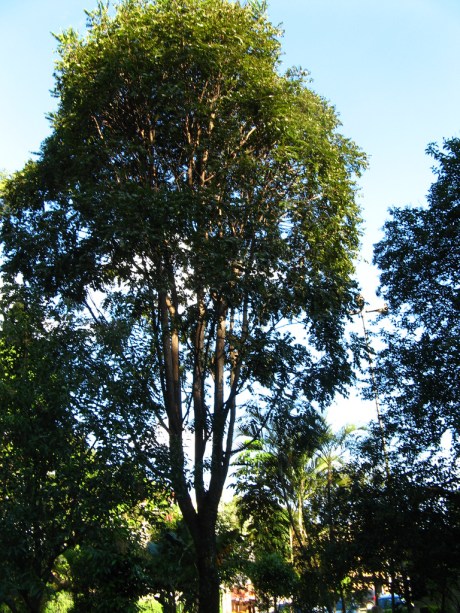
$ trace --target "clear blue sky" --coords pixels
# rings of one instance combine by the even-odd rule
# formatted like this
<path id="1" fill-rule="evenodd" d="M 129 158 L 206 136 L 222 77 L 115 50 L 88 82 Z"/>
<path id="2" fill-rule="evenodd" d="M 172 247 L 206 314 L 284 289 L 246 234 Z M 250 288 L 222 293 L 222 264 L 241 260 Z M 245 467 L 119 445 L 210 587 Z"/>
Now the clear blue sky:
<path id="1" fill-rule="evenodd" d="M 431 170 L 432 161 L 423 153 L 428 143 L 452 136 L 460 136 L 460 0 L 270 0 L 269 15 L 274 24 L 283 24 L 283 61 L 286 66 L 299 65 L 310 70 L 313 88 L 335 106 L 343 124 L 342 132 L 357 142 L 370 158 L 370 167 L 361 181 L 360 200 L 365 221 L 365 234 L 363 240 L 363 258 L 369 260 L 389 205 L 422 204 L 433 177 Z M 93 9 L 97 0 L 0 0 L 0 168 L 9 171 L 20 169 L 50 130 L 45 115 L 56 105 L 49 92 L 53 85 L 54 40 L 50 33 L 60 31 L 70 26 L 83 31 L 85 24 L 84 8 Z M 376 300 L 371 295 L 376 283 L 375 271 L 362 264 L 357 271 L 371 303 Z"/>

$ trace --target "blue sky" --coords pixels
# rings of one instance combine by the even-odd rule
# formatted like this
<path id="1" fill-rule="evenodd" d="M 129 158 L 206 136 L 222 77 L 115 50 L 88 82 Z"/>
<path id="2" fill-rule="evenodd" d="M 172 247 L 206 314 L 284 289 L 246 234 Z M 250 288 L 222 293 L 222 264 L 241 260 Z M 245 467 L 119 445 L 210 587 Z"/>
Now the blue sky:
<path id="1" fill-rule="evenodd" d="M 310 70 L 313 89 L 334 105 L 343 123 L 342 132 L 354 140 L 369 156 L 370 166 L 361 181 L 360 201 L 365 222 L 362 259 L 369 260 L 372 255 L 372 244 L 377 240 L 389 206 L 422 205 L 433 178 L 431 171 L 432 161 L 423 153 L 428 143 L 452 136 L 460 136 L 460 0 L 308 0 L 270 0 L 269 15 L 272 21 L 283 26 L 283 62 L 285 66 L 298 65 Z M 54 40 L 50 33 L 59 32 L 70 26 L 83 31 L 85 24 L 84 8 L 93 9 L 97 0 L 0 0 L 0 168 L 9 171 L 20 169 L 50 130 L 45 115 L 56 105 L 49 93 L 53 85 Z M 363 263 L 358 268 L 359 278 L 369 302 L 374 303 L 373 291 L 376 285 L 376 274 L 372 268 Z"/>

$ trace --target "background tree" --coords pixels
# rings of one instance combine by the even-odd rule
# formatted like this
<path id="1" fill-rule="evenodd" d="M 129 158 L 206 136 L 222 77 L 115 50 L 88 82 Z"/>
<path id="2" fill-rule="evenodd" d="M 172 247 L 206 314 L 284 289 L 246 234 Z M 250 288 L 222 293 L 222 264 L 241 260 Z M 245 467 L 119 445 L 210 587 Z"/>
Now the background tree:
<path id="1" fill-rule="evenodd" d="M 74 509 L 84 479 L 91 463 L 90 450 L 74 416 L 70 409 L 73 389 L 70 383 L 74 363 L 68 327 L 64 325 L 47 331 L 42 312 L 22 294 L 4 286 L 0 335 L 0 483 L 0 545 L 6 552 L 0 579 L 0 599 L 13 609 L 23 607 L 32 612 L 41 610 L 47 596 L 47 587 L 55 561 L 74 541 L 76 525 Z"/>
<path id="2" fill-rule="evenodd" d="M 247 562 L 250 557 L 250 549 L 246 536 L 241 529 L 240 521 L 238 515 L 237 499 L 234 497 L 229 501 L 222 501 L 220 507 L 217 528 L 218 556 L 219 570 L 222 583 L 226 588 L 231 589 L 237 586 L 243 586 L 247 584 Z"/>
<path id="3" fill-rule="evenodd" d="M 303 546 L 307 537 L 305 527 L 305 506 L 315 487 L 311 469 L 312 458 L 324 439 L 326 430 L 324 422 L 316 412 L 292 414 L 294 407 L 288 403 L 267 421 L 266 427 L 258 441 L 252 442 L 249 448 L 238 456 L 234 485 L 237 496 L 237 511 L 252 549 L 253 555 L 275 553 L 292 561 L 295 549 Z"/>
<path id="4" fill-rule="evenodd" d="M 138 602 L 141 597 L 150 593 L 151 583 L 149 561 L 144 548 L 137 538 L 137 534 L 130 533 L 127 522 L 112 516 L 113 525 L 101 525 L 98 531 L 91 540 L 83 541 L 82 544 L 66 551 L 65 556 L 68 566 L 68 582 L 66 588 L 73 596 L 73 604 L 71 611 L 75 613 L 88 611 L 101 612 L 108 611 L 134 613 L 139 610 Z"/>
<path id="5" fill-rule="evenodd" d="M 89 16 L 86 37 L 69 30 L 60 36 L 55 91 L 59 105 L 52 119 L 52 134 L 43 144 L 38 161 L 30 163 L 3 188 L 2 238 L 4 249 L 4 275 L 21 274 L 25 284 L 91 313 L 95 332 L 121 318 L 130 323 L 116 347 L 103 346 L 109 363 L 123 354 L 128 375 L 134 363 L 145 366 L 135 373 L 151 418 L 164 429 L 169 449 L 169 477 L 195 547 L 201 611 L 217 611 L 219 604 L 216 538 L 217 511 L 232 456 L 238 401 L 243 390 L 252 392 L 246 413 L 253 425 L 285 395 L 322 406 L 351 379 L 351 371 L 343 329 L 354 291 L 351 278 L 358 241 L 358 210 L 354 198 L 354 176 L 362 169 L 363 157 L 354 144 L 337 133 L 338 120 L 331 106 L 307 88 L 303 74 L 297 70 L 280 75 L 278 31 L 269 24 L 257 2 L 246 6 L 221 0 L 156 1 L 126 0 L 111 14 L 101 6 Z M 304 335 L 303 342 L 296 342 L 286 322 L 297 322 Z M 91 293 L 106 297 L 90 309 Z"/>
<path id="6" fill-rule="evenodd" d="M 278 611 L 278 603 L 280 598 L 286 598 L 291 599 L 296 590 L 297 576 L 291 563 L 283 558 L 277 553 L 264 553 L 248 565 L 249 574 L 257 596 L 257 609 L 263 611 Z"/>
<path id="7" fill-rule="evenodd" d="M 460 437 L 458 377 L 460 363 L 458 350 L 460 338 L 458 289 L 460 281 L 460 236 L 458 223 L 460 203 L 460 139 L 446 140 L 442 149 L 432 145 L 426 151 L 438 162 L 435 171 L 437 178 L 428 195 L 428 206 L 397 209 L 391 209 L 391 219 L 384 225 L 385 237 L 376 245 L 374 260 L 381 271 L 381 294 L 388 304 L 392 330 L 381 335 L 386 346 L 378 355 L 377 370 L 379 394 L 386 411 L 385 422 L 390 434 L 397 433 L 404 449 L 416 456 L 420 450 L 438 449 L 445 434 L 452 438 L 452 447 L 458 458 Z"/>
<path id="8" fill-rule="evenodd" d="M 383 464 L 378 444 L 381 428 L 376 424 L 367 438 L 360 440 L 354 462 L 347 467 L 350 472 L 350 488 L 347 504 L 341 509 L 349 526 L 349 542 L 352 555 L 352 573 L 356 583 L 375 588 L 377 593 L 383 588 L 403 597 L 409 610 L 416 604 L 433 606 L 443 611 L 455 610 L 458 602 L 458 493 L 439 485 L 445 480 L 440 476 L 444 470 L 450 471 L 448 458 L 434 462 L 429 457 L 425 462 L 412 465 L 396 450 L 389 450 L 389 476 Z"/>
<path id="9" fill-rule="evenodd" d="M 196 569 L 193 543 L 177 507 L 172 507 L 163 522 L 158 523 L 152 532 L 148 548 L 150 559 L 151 589 L 160 603 L 165 613 L 174 613 L 182 607 L 186 611 L 192 611 L 196 610 L 198 599 L 198 578 Z"/>
<path id="10" fill-rule="evenodd" d="M 76 564 L 71 565 L 68 574 L 59 571 L 63 557 L 84 559 L 85 574 L 91 581 L 84 588 L 95 593 L 94 583 L 98 574 L 114 575 L 117 560 L 123 554 L 126 566 L 135 561 L 135 555 L 127 556 L 129 542 L 133 551 L 142 547 L 138 531 L 131 529 L 129 521 L 139 501 L 148 497 L 155 502 L 158 513 L 165 503 L 152 488 L 142 470 L 108 446 L 99 448 L 97 439 L 89 440 L 85 421 L 78 410 L 82 380 L 86 378 L 84 331 L 77 330 L 73 319 L 56 310 L 55 305 L 42 303 L 22 286 L 5 284 L 2 288 L 2 319 L 0 327 L 0 545 L 6 552 L 0 577 L 0 600 L 14 610 L 41 611 L 54 593 L 64 589 L 77 595 L 76 583 L 84 584 L 81 574 L 77 582 Z M 131 592 L 131 601 L 143 592 L 136 577 L 124 572 L 123 589 Z M 109 591 L 115 592 L 115 586 L 106 579 L 104 600 L 107 605 Z M 117 610 L 127 610 L 126 598 Z M 118 585 L 118 603 L 123 599 Z"/>
<path id="11" fill-rule="evenodd" d="M 457 530 L 459 474 L 459 401 L 458 386 L 460 330 L 459 326 L 460 246 L 459 220 L 460 202 L 460 139 L 454 138 L 445 141 L 442 148 L 430 144 L 427 151 L 436 161 L 435 173 L 437 177 L 429 192 L 427 206 L 390 210 L 391 218 L 384 226 L 385 236 L 375 247 L 374 261 L 381 270 L 381 294 L 389 305 L 389 326 L 379 334 L 384 347 L 377 354 L 375 373 L 389 448 L 391 470 L 384 489 L 400 515 L 386 522 L 392 534 L 386 544 L 399 549 L 399 560 L 402 551 L 406 551 L 404 564 L 412 569 L 414 598 L 428 592 L 437 593 L 437 603 L 444 611 L 448 593 L 453 594 L 457 588 L 454 569 L 457 565 L 458 551 L 450 537 Z M 434 553 L 422 562 L 416 551 L 425 551 L 426 543 L 431 543 Z M 450 587 L 436 579 L 436 572 L 430 561 L 434 560 Z M 427 526 L 435 522 L 436 545 L 427 535 Z M 410 547 L 410 542 L 418 544 L 418 549 Z M 402 498 L 405 502 L 403 507 L 398 506 Z"/>
<path id="12" fill-rule="evenodd" d="M 312 459 L 311 467 L 314 486 L 306 514 L 310 518 L 309 530 L 314 537 L 311 541 L 310 557 L 317 560 L 316 568 L 317 582 L 319 587 L 318 594 L 321 604 L 333 610 L 340 599 L 343 612 L 351 605 L 353 583 L 351 578 L 353 554 L 350 544 L 350 526 L 346 511 L 349 497 L 350 483 L 348 470 L 351 459 L 351 449 L 358 433 L 356 427 L 349 425 L 334 433 L 328 426 L 321 442 Z"/>

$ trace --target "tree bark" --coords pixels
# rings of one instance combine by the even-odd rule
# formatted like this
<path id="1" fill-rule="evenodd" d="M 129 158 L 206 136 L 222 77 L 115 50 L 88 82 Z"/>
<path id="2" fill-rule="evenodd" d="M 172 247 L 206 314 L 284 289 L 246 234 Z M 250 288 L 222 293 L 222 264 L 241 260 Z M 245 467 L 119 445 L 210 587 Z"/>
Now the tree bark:
<path id="1" fill-rule="evenodd" d="M 215 518 L 218 514 L 213 512 L 211 517 L 208 511 L 205 515 L 198 518 L 198 541 L 195 542 L 199 588 L 199 605 L 198 609 L 199 613 L 219 613 L 220 607 L 220 581 L 217 562 L 217 547 L 215 533 Z"/>

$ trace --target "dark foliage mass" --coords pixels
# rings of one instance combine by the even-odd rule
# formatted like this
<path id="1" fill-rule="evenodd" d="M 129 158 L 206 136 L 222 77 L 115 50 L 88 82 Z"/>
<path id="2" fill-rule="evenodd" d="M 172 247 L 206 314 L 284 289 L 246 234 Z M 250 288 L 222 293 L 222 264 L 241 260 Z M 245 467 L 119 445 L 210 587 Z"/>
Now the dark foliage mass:
<path id="1" fill-rule="evenodd" d="M 391 431 L 400 435 L 407 451 L 411 445 L 416 450 L 438 447 L 444 434 L 451 435 L 457 456 L 460 430 L 460 401 L 458 381 L 460 362 L 459 342 L 460 338 L 459 317 L 460 255 L 460 142 L 457 138 L 445 141 L 443 149 L 431 145 L 427 152 L 435 159 L 437 180 L 430 188 L 427 207 L 395 209 L 391 210 L 391 219 L 385 224 L 385 237 L 375 248 L 375 261 L 381 270 L 381 292 L 389 306 L 393 330 L 383 335 L 386 347 L 378 356 L 379 391 L 387 411 L 386 420 Z"/>

